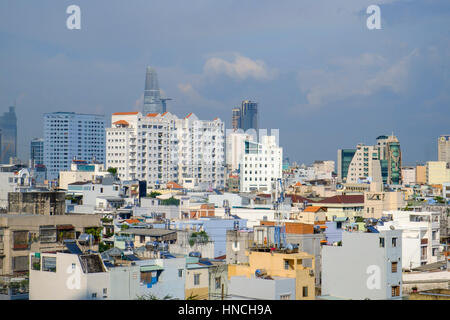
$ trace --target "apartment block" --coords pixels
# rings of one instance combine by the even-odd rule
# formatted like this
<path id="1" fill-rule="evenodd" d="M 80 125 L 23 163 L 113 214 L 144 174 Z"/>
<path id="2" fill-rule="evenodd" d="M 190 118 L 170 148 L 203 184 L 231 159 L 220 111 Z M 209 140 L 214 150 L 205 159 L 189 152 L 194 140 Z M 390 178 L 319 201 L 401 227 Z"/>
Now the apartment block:
<path id="1" fill-rule="evenodd" d="M 105 159 L 105 119 L 103 115 L 80 114 L 72 112 L 56 112 L 44 114 L 44 165 L 46 166 L 48 179 L 53 180 L 57 179 L 60 171 L 65 171 L 70 170 L 71 164 L 74 159 L 90 161 L 93 160 L 104 163 Z"/>
<path id="2" fill-rule="evenodd" d="M 443 161 L 428 161 L 426 164 L 426 183 L 429 185 L 444 184 L 442 183 L 450 182 L 450 170 L 449 165 L 447 162 Z"/>
<path id="3" fill-rule="evenodd" d="M 148 188 L 157 189 L 172 181 L 176 182 L 184 186 L 188 185 L 205 189 L 212 188 L 224 188 L 224 164 L 225 160 L 224 125 L 220 119 L 209 121 L 200 120 L 192 113 L 181 119 L 169 113 L 143 115 L 138 112 L 120 112 L 112 114 L 112 127 L 107 129 L 107 167 L 117 168 L 118 176 L 121 180 L 146 180 Z"/>
<path id="4" fill-rule="evenodd" d="M 282 178 L 282 162 L 283 152 L 282 148 L 277 145 L 275 136 L 263 136 L 261 143 L 257 143 L 249 141 L 245 141 L 245 149 L 240 172 L 240 192 L 251 192 L 256 191 L 270 193 L 274 187 L 278 179 Z"/>
<path id="5" fill-rule="evenodd" d="M 375 182 L 382 183 L 382 178 L 381 167 L 379 158 L 378 153 L 378 148 L 375 146 L 367 146 L 363 144 L 358 144 L 357 146 L 355 155 L 353 157 L 348 169 L 346 183 L 358 183 L 361 181 L 371 181 Z"/>

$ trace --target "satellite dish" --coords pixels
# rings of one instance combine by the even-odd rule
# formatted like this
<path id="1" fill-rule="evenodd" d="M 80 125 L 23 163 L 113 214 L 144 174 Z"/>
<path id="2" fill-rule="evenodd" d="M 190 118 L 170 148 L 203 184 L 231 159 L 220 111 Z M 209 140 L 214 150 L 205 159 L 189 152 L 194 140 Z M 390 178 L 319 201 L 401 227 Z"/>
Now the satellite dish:
<path id="1" fill-rule="evenodd" d="M 395 230 L 395 228 L 392 224 L 390 227 L 391 230 Z"/>

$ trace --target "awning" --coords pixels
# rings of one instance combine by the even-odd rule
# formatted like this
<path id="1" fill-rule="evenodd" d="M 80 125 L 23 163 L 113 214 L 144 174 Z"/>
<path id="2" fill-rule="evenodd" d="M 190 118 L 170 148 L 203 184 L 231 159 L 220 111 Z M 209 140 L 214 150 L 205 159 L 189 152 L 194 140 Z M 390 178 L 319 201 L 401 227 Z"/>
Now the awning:
<path id="1" fill-rule="evenodd" d="M 151 265 L 153 266 L 141 266 L 140 271 L 143 272 L 155 271 L 160 270 L 164 270 L 164 268 L 160 266 L 156 265 Z"/>
<path id="2" fill-rule="evenodd" d="M 328 226 L 320 225 L 320 229 L 326 229 L 327 227 Z"/>

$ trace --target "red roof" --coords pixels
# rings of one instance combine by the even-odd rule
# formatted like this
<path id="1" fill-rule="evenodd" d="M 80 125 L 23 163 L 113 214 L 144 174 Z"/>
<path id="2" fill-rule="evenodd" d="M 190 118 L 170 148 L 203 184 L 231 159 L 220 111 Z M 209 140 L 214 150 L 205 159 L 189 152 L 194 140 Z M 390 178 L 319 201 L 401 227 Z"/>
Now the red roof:
<path id="1" fill-rule="evenodd" d="M 166 112 L 168 111 L 164 112 L 161 116 L 165 116 L 168 112 Z"/>
<path id="2" fill-rule="evenodd" d="M 290 197 L 291 198 L 293 203 L 304 203 L 305 201 L 311 203 L 317 202 L 312 200 L 311 200 L 307 198 L 297 195 L 291 194 L 287 194 L 286 197 Z"/>
<path id="3" fill-rule="evenodd" d="M 146 117 L 155 117 L 159 114 L 157 113 L 150 113 L 146 115 L 148 116 Z"/>
<path id="4" fill-rule="evenodd" d="M 193 113 L 189 113 L 185 118 L 185 119 L 189 118 L 192 114 Z"/>
<path id="5" fill-rule="evenodd" d="M 129 224 L 133 224 L 140 223 L 140 220 L 136 219 L 128 219 L 124 221 L 127 222 Z"/>
<path id="6" fill-rule="evenodd" d="M 171 181 L 167 183 L 166 187 L 169 189 L 182 189 L 184 188 L 180 185 L 172 181 Z"/>
<path id="7" fill-rule="evenodd" d="M 316 213 L 317 212 L 321 209 L 323 208 L 319 206 L 309 206 L 305 208 L 304 212 L 312 212 Z"/>
<path id="8" fill-rule="evenodd" d="M 336 196 L 330 197 L 320 201 L 317 202 L 319 203 L 323 203 L 332 204 L 336 203 L 345 204 L 360 203 L 364 204 L 364 195 L 338 195 Z"/>
<path id="9" fill-rule="evenodd" d="M 126 121 L 124 120 L 120 120 L 115 122 L 112 124 L 119 125 L 128 125 L 130 124 Z"/>

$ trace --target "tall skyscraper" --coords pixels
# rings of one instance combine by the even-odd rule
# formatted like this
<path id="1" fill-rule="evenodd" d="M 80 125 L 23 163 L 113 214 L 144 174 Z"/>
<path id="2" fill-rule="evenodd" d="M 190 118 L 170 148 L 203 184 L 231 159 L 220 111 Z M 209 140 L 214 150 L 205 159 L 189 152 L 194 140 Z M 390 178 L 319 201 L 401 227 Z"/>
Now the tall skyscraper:
<path id="1" fill-rule="evenodd" d="M 41 138 L 36 138 L 31 141 L 30 149 L 30 153 L 31 167 L 33 167 L 36 165 L 42 165 L 44 162 L 44 140 Z"/>
<path id="2" fill-rule="evenodd" d="M 392 184 L 402 184 L 401 171 L 401 153 L 399 140 L 393 135 L 389 136 L 383 135 L 378 137 L 377 138 L 377 145 L 381 167 L 382 175 L 383 179 L 383 183 Z"/>
<path id="3" fill-rule="evenodd" d="M 158 80 L 157 74 L 155 69 L 151 67 L 147 67 L 146 72 L 145 86 L 144 97 L 143 111 L 143 115 L 146 115 L 150 113 L 157 113 L 161 114 L 166 112 L 166 104 L 165 99 L 161 99 L 161 95 Z"/>
<path id="4" fill-rule="evenodd" d="M 69 170 L 73 159 L 91 161 L 95 160 L 101 163 L 105 163 L 105 119 L 103 115 L 79 114 L 72 112 L 55 112 L 53 113 L 44 114 L 44 165 L 47 167 L 48 179 L 53 180 L 58 178 L 59 171 L 65 171 Z"/>
<path id="5" fill-rule="evenodd" d="M 241 105 L 240 116 L 240 128 L 246 131 L 250 129 L 255 129 L 257 132 L 258 128 L 258 106 L 256 102 L 253 102 L 249 100 L 244 100 Z"/>
<path id="6" fill-rule="evenodd" d="M 235 129 L 239 129 L 240 127 L 240 122 L 241 112 L 240 108 L 233 108 L 232 111 L 232 128 Z"/>
<path id="7" fill-rule="evenodd" d="M 448 163 L 450 163 L 450 135 L 441 135 L 438 139 L 438 161 L 444 161 Z"/>
<path id="8" fill-rule="evenodd" d="M 0 116 L 0 128 L 2 132 L 0 159 L 1 163 L 9 163 L 11 157 L 13 158 L 17 157 L 17 120 L 14 106 L 10 106 L 9 111 L 4 113 L 3 116 Z"/>

